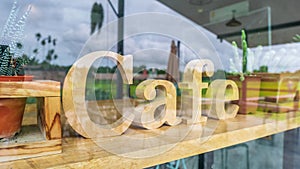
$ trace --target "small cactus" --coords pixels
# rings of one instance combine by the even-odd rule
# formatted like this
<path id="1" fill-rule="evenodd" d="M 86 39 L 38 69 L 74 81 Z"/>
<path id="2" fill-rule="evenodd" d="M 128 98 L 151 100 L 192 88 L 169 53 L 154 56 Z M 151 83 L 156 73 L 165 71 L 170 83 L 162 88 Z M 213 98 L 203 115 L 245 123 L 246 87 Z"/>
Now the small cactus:
<path id="1" fill-rule="evenodd" d="M 243 81 L 244 79 L 244 74 L 245 76 L 248 72 L 247 67 L 248 47 L 247 40 L 246 36 L 246 34 L 245 30 L 242 30 L 241 32 L 242 36 L 241 34 L 242 51 L 242 73 L 240 73 L 240 80 Z M 232 44 L 234 51 L 234 61 L 239 60 L 238 47 L 236 42 L 234 41 L 233 40 Z"/>
<path id="2" fill-rule="evenodd" d="M 243 74 L 246 74 L 247 72 L 247 55 L 248 57 L 247 49 L 248 47 L 246 38 L 246 34 L 244 30 L 242 30 L 241 33 L 242 33 L 241 37 L 242 47 L 243 52 L 242 63 L 242 70 Z"/>

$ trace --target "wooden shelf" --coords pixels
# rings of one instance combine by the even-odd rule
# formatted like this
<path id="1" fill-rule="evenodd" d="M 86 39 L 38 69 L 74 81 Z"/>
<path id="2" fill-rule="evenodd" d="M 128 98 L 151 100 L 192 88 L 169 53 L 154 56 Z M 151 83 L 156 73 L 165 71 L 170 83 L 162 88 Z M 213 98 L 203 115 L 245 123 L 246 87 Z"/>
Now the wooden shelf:
<path id="1" fill-rule="evenodd" d="M 119 152 L 122 156 L 108 152 L 97 145 L 93 140 L 80 137 L 70 136 L 71 131 L 66 124 L 63 128 L 65 135 L 69 135 L 63 138 L 63 152 L 59 154 L 33 158 L 8 162 L 0 163 L 0 168 L 48 168 L 46 167 L 63 168 L 143 168 L 195 155 L 212 151 L 263 137 L 300 127 L 300 112 L 295 112 L 270 114 L 257 112 L 256 114 L 246 115 L 239 115 L 235 118 L 221 121 L 209 119 L 203 127 L 204 131 L 201 136 L 198 124 L 182 141 L 176 143 L 176 137 L 170 137 L 164 140 L 160 139 L 149 144 L 137 144 L 137 142 L 131 142 L 119 136 L 98 140 L 103 145 L 109 145 L 113 151 Z M 126 132 L 123 136 L 130 137 L 151 137 L 160 132 L 164 132 L 170 129 L 167 125 L 157 130 L 152 131 L 132 128 Z M 186 130 L 189 126 L 182 124 L 172 128 L 173 132 L 178 134 Z M 161 154 L 150 157 L 142 158 L 138 158 L 149 155 L 169 146 L 172 148 Z M 135 157 L 137 158 L 128 158 L 128 156 Z M 211 136 L 209 131 L 213 131 Z"/>
<path id="2" fill-rule="evenodd" d="M 15 82 L 0 82 L 0 98 L 14 98 L 37 97 L 36 111 L 37 110 L 35 114 L 29 118 L 31 120 L 23 120 L 22 128 L 20 134 L 14 139 L 0 142 L 0 162 L 41 156 L 45 155 L 61 153 L 62 151 L 60 112 L 61 111 L 60 94 L 60 82 L 52 81 L 41 81 Z M 37 119 L 34 125 L 30 122 L 33 119 Z"/>

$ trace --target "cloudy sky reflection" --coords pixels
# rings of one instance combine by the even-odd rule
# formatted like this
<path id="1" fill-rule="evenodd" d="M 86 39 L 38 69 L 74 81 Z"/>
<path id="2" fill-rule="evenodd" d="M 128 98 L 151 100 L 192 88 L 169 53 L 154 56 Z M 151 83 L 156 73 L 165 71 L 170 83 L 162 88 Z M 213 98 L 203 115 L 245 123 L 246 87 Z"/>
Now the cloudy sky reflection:
<path id="1" fill-rule="evenodd" d="M 95 1 L 91 0 L 84 1 L 80 0 L 66 1 L 49 0 L 45 1 L 33 0 L 18 1 L 18 3 L 21 7 L 20 13 L 26 10 L 28 4 L 32 4 L 32 10 L 27 22 L 25 30 L 26 37 L 24 43 L 25 49 L 25 53 L 32 54 L 32 51 L 37 45 L 35 34 L 39 32 L 44 36 L 50 35 L 58 40 L 58 43 L 56 48 L 59 58 L 53 63 L 67 65 L 74 63 L 86 41 L 90 38 L 89 31 L 90 33 L 90 11 L 92 6 Z M 142 37 L 134 37 L 128 38 L 125 42 L 125 52 L 131 53 L 132 52 L 137 52 L 137 50 L 147 50 L 150 48 L 154 48 L 158 50 L 162 50 L 169 51 L 172 38 L 169 38 L 146 35 Z M 148 12 L 160 12 L 178 16 L 179 15 L 158 2 L 153 0 L 135 1 L 131 0 L 127 0 L 125 6 L 126 10 L 124 14 L 129 15 Z M 0 7 L 2 16 L 0 20 L 1 25 L 4 25 L 12 6 L 12 1 L 8 0 L 1 1 L 1 7 Z M 101 2 L 104 8 L 105 14 L 104 21 L 104 25 L 108 24 L 113 21 L 118 20 L 106 1 L 102 0 Z M 188 50 L 182 44 L 182 56 L 189 60 L 194 57 L 192 52 Z M 140 44 L 134 47 L 136 51 L 130 50 L 131 43 L 133 45 Z M 36 57 L 42 61 L 44 57 L 40 55 Z M 145 58 L 147 62 L 148 56 L 140 56 Z M 165 52 L 166 56 L 166 61 L 168 56 L 168 52 Z M 111 1 L 116 5 L 117 1 Z M 143 60 L 141 57 L 136 60 Z M 152 66 L 158 66 L 159 63 Z M 179 29 L 177 28 L 169 28 L 172 29 Z M 161 62 L 161 59 L 156 61 Z M 126 22 L 125 24 L 125 30 L 126 28 Z"/>
<path id="2" fill-rule="evenodd" d="M 50 35 L 57 39 L 57 45 L 55 49 L 58 55 L 58 59 L 52 63 L 63 65 L 69 65 L 75 62 L 84 46 L 92 36 L 89 35 L 90 29 L 90 13 L 94 0 L 79 0 L 67 1 L 49 0 L 45 1 L 37 0 L 27 0 L 19 1 L 21 11 L 25 11 L 27 5 L 32 4 L 32 10 L 27 22 L 25 30 L 26 37 L 24 41 L 25 53 L 33 55 L 32 50 L 38 45 L 35 36 L 38 32 L 45 36 Z M 164 36 L 160 36 L 156 34 L 146 34 L 142 35 L 125 38 L 125 54 L 131 54 L 135 57 L 134 62 L 135 66 L 145 65 L 148 67 L 154 67 L 162 69 L 166 69 L 167 61 L 169 54 L 172 37 Z M 214 47 L 215 51 L 207 50 L 205 47 L 207 40 L 197 39 L 198 46 L 203 46 L 202 51 L 192 51 L 186 44 L 182 43 L 181 48 L 181 57 L 180 59 L 182 63 L 180 69 L 182 70 L 184 65 L 189 61 L 196 58 L 201 58 L 201 55 L 209 56 L 214 55 L 216 51 L 220 58 L 224 68 L 229 70 L 229 58 L 233 57 L 233 52 L 230 43 L 223 41 L 222 43 L 215 37 L 217 36 L 199 26 L 194 24 L 195 27 L 204 33 Z M 131 0 L 125 0 L 125 15 L 128 16 L 141 13 L 150 12 L 158 12 L 173 15 L 181 18 L 187 22 L 191 22 L 165 6 L 154 0 L 145 0 L 141 1 Z M 104 10 L 104 19 L 103 26 L 107 25 L 117 20 L 117 18 L 108 4 L 106 0 L 98 0 L 102 3 Z M 0 8 L 1 13 L 0 24 L 4 25 L 13 3 L 11 0 L 2 0 Z M 111 36 L 108 35 L 106 40 L 116 38 L 117 29 L 114 29 Z M 278 67 L 275 62 L 263 61 L 267 64 Z M 41 60 L 45 59 L 43 55 L 38 55 L 37 58 Z M 297 52 L 300 48 L 294 46 L 293 49 Z M 170 27 L 170 30 L 175 29 L 179 31 L 182 29 Z M 277 71 L 282 71 L 272 67 L 270 70 Z M 293 70 L 298 70 L 297 64 L 293 68 Z M 125 29 L 128 26 L 125 19 Z M 114 51 L 116 48 L 115 46 L 110 49 Z M 116 5 L 116 0 L 111 1 Z M 158 21 L 158 25 L 164 23 Z M 287 67 L 288 63 L 286 66 L 282 65 L 281 67 Z M 137 27 L 142 25 L 133 25 Z M 90 49 L 92 51 L 97 49 Z M 265 48 L 263 51 L 266 52 Z"/>

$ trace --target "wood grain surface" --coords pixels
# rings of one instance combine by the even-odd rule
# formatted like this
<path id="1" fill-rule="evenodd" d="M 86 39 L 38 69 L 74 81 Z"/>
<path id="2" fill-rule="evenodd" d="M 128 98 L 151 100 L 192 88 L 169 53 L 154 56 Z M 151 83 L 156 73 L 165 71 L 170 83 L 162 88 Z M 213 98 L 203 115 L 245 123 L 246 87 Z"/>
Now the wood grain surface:
<path id="1" fill-rule="evenodd" d="M 97 140 L 103 145 L 110 146 L 111 149 L 120 153 L 117 155 L 107 151 L 99 146 L 95 140 L 82 138 L 82 137 L 67 134 L 70 129 L 67 124 L 63 121 L 65 135 L 62 146 L 64 151 L 60 154 L 52 155 L 8 162 L 1 163 L 0 168 L 24 168 L 28 167 L 33 168 L 143 168 L 170 161 L 212 151 L 237 144 L 267 136 L 273 134 L 279 133 L 287 130 L 296 128 L 300 126 L 300 112 L 293 112 L 281 114 L 273 114 L 258 112 L 256 114 L 246 115 L 237 115 L 235 119 L 219 120 L 209 119 L 202 127 L 202 133 L 196 128 L 192 131 L 182 140 L 178 142 L 173 142 L 177 140 L 174 134 L 164 140 L 159 139 L 151 144 L 141 144 L 138 142 L 131 142 L 120 136 Z M 181 124 L 177 126 L 164 126 L 154 131 L 137 128 L 132 128 L 122 135 L 128 138 L 139 137 L 149 138 L 156 134 L 172 129 L 171 133 L 177 134 L 189 127 L 189 125 Z M 170 146 L 173 148 L 160 154 L 154 154 L 161 149 Z M 210 134 L 206 132 L 211 130 Z M 137 158 L 128 158 L 130 156 Z M 149 157 L 144 156 L 149 155 Z"/>
<path id="2" fill-rule="evenodd" d="M 7 98 L 18 97 L 16 98 L 23 97 L 42 97 L 49 96 L 47 97 L 54 96 L 60 96 L 60 82 L 44 80 L 40 80 L 42 81 L 22 82 L 0 82 L 0 98 Z"/>

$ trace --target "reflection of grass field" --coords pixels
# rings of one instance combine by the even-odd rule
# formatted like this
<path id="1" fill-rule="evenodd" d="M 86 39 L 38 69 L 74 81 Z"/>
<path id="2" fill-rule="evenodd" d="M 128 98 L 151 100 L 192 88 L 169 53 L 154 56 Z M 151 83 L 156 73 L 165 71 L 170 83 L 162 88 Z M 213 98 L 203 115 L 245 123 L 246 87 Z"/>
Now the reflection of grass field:
<path id="1" fill-rule="evenodd" d="M 116 83 L 115 81 L 107 80 L 97 80 L 93 81 L 87 81 L 86 86 L 86 99 L 89 100 L 103 100 L 112 99 L 115 95 L 116 97 Z"/>
<path id="2" fill-rule="evenodd" d="M 137 85 L 130 85 L 129 87 L 130 95 L 131 97 L 136 98 L 135 92 Z"/>
<path id="3" fill-rule="evenodd" d="M 98 80 L 94 81 L 87 82 L 86 91 L 86 95 L 87 99 L 95 99 L 100 100 L 111 99 L 116 96 L 117 87 L 116 85 L 116 81 L 108 80 Z M 260 91 L 260 97 L 271 96 L 275 96 L 279 93 L 277 93 L 278 86 L 278 82 L 275 82 L 271 81 L 266 83 L 262 83 Z M 130 85 L 129 86 L 129 91 L 125 91 L 128 90 L 127 85 L 123 85 L 123 91 L 128 92 L 129 92 L 130 97 L 136 98 L 135 92 L 137 85 L 142 81 L 134 81 L 134 84 Z M 203 89 L 205 90 L 202 90 L 203 98 L 206 98 L 205 94 L 207 89 Z M 287 85 L 282 85 L 281 89 L 286 90 L 287 90 Z M 232 92 L 230 90 L 226 90 L 226 94 L 224 95 L 228 95 Z M 300 86 L 298 86 L 297 90 L 300 90 Z M 286 94 L 285 92 L 281 92 L 280 94 Z"/>
<path id="4" fill-rule="evenodd" d="M 280 95 L 295 94 L 295 90 L 299 90 L 299 86 L 298 81 L 300 80 L 293 78 L 287 78 L 279 82 L 279 80 L 278 79 L 266 81 L 262 81 L 261 83 L 260 92 L 260 96 L 275 96 Z"/>
<path id="5" fill-rule="evenodd" d="M 96 80 L 95 82 L 93 81 L 87 82 L 86 87 L 86 99 L 89 100 L 105 100 L 114 98 L 116 96 L 117 86 L 115 81 L 105 80 Z M 135 83 L 130 85 L 129 84 L 129 89 L 127 87 L 128 85 L 123 85 L 123 91 L 129 90 L 129 91 L 130 97 L 135 98 L 136 98 L 135 91 L 138 84 L 136 81 Z"/>

